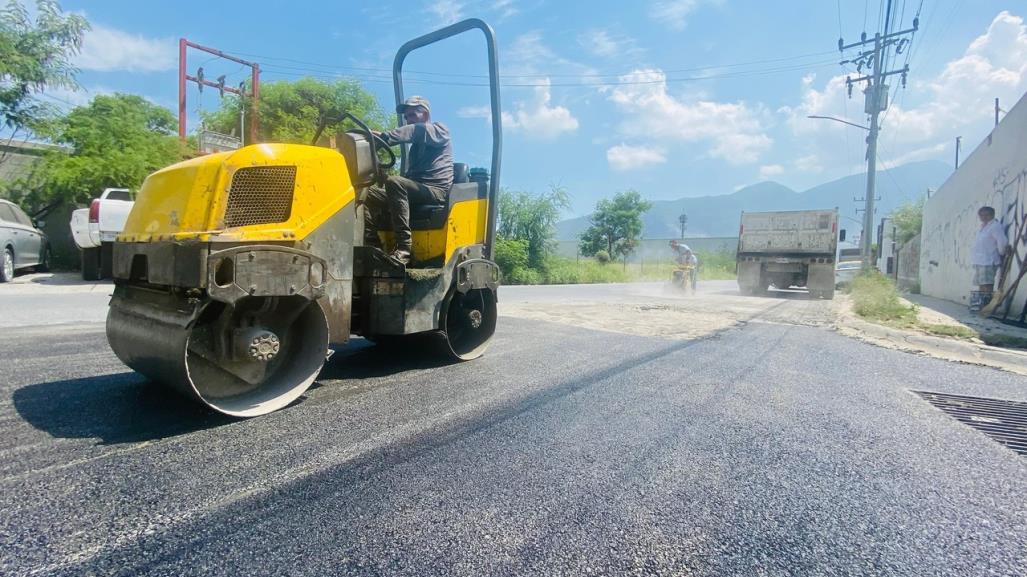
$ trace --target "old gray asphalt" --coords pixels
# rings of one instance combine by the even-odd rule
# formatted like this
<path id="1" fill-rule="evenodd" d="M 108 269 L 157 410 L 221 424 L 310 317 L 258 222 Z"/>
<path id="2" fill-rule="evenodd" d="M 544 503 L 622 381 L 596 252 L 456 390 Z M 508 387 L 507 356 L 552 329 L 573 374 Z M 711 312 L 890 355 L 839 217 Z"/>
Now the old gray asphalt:
<path id="1" fill-rule="evenodd" d="M 754 320 L 742 327 L 699 341 L 662 341 L 503 317 L 492 350 L 477 362 L 446 366 L 416 353 L 397 364 L 384 352 L 358 344 L 337 353 L 316 387 L 298 405 L 262 418 L 236 422 L 204 413 L 125 370 L 106 347 L 101 323 L 8 328 L 0 336 L 0 575 L 613 575 L 1027 575 L 1027 460 L 944 415 L 908 392 L 917 389 L 1027 399 L 1027 380 L 1018 376 L 870 347 L 824 329 Z"/>

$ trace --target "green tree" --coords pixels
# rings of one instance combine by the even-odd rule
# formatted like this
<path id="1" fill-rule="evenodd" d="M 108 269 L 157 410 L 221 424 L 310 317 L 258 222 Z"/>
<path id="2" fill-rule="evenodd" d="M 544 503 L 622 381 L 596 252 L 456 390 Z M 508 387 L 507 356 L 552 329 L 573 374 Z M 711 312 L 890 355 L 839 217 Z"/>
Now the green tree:
<path id="1" fill-rule="evenodd" d="M 893 222 L 897 230 L 898 236 L 898 241 L 900 245 L 909 241 L 921 232 L 923 219 L 923 212 L 926 202 L 926 198 L 922 196 L 915 200 L 907 201 L 892 211 L 891 216 Z"/>
<path id="2" fill-rule="evenodd" d="M 569 208 L 569 197 L 564 188 L 553 186 L 548 193 L 536 194 L 519 191 L 502 191 L 499 202 L 499 220 L 497 231 L 499 238 L 506 240 L 520 240 L 526 242 L 527 258 L 527 266 L 538 269 L 543 267 L 548 256 L 552 253 L 555 225 L 564 209 Z"/>
<path id="3" fill-rule="evenodd" d="M 19 199 L 35 210 L 65 202 L 84 203 L 106 187 L 137 188 L 151 172 L 183 159 L 183 150 L 176 135 L 177 121 L 170 111 L 135 95 L 97 95 L 88 105 L 74 108 L 64 117 L 47 124 L 44 131 L 51 141 L 64 147 L 67 152 L 54 152 L 45 157 L 44 164 L 32 179 L 10 188 L 22 195 Z"/>
<path id="4" fill-rule="evenodd" d="M 20 131 L 34 129 L 38 123 L 53 115 L 54 108 L 36 99 L 33 95 L 47 88 L 78 88 L 75 78 L 77 70 L 72 64 L 72 59 L 80 50 L 84 33 L 90 26 L 82 16 L 75 14 L 64 15 L 56 0 L 36 0 L 37 15 L 34 21 L 25 6 L 17 0 L 9 0 L 4 8 L 0 8 L 0 120 L 2 127 L 11 131 L 11 138 Z"/>
<path id="5" fill-rule="evenodd" d="M 602 199 L 597 203 L 595 211 L 589 218 L 590 226 L 581 234 L 579 246 L 581 253 L 586 256 L 596 255 L 600 251 L 604 251 L 612 258 L 620 257 L 625 260 L 635 249 L 642 232 L 643 225 L 641 216 L 651 208 L 651 203 L 641 197 L 640 193 L 634 190 L 628 190 L 617 193 L 612 199 Z"/>
<path id="6" fill-rule="evenodd" d="M 324 135 L 329 135 L 352 127 L 350 123 L 337 120 L 343 112 L 348 112 L 366 122 L 372 129 L 383 130 L 392 126 L 392 116 L 384 113 L 374 96 L 363 88 L 358 82 L 341 79 L 331 83 L 307 77 L 294 81 L 278 81 L 261 84 L 258 107 L 261 141 L 310 144 L 320 122 L 325 121 Z M 208 129 L 225 134 L 237 134 L 240 122 L 240 106 L 246 106 L 246 113 L 250 114 L 250 100 L 236 97 L 224 97 L 218 110 L 203 115 L 204 124 Z M 251 143 L 252 139 L 249 133 L 249 122 L 245 122 L 245 143 Z"/>

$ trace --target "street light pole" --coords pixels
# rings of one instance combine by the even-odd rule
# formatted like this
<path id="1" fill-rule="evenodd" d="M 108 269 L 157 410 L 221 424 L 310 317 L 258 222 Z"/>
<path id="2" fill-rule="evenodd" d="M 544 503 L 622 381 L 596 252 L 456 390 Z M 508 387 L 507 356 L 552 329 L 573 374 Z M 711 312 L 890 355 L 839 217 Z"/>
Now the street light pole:
<path id="1" fill-rule="evenodd" d="M 862 125 L 858 124 L 842 119 L 830 116 L 812 115 L 808 115 L 807 118 L 814 119 L 819 119 L 830 120 L 838 122 L 865 130 L 870 130 L 870 128 Z"/>

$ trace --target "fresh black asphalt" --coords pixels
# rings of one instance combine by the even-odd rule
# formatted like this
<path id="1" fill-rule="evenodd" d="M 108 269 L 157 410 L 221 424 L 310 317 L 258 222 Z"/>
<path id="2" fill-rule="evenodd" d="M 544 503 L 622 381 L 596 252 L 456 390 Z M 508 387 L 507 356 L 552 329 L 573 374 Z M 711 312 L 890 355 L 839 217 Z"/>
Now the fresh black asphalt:
<path id="1" fill-rule="evenodd" d="M 290 408 L 255 420 L 234 420 L 212 415 L 126 370 L 107 348 L 101 323 L 9 328 L 0 336 L 0 575 L 1027 575 L 1027 460 L 945 415 L 908 391 L 912 389 L 1027 400 L 1027 378 L 873 347 L 821 328 L 759 321 L 696 341 L 659 340 L 504 317 L 490 351 L 480 360 L 451 366 L 420 350 L 384 351 L 359 342 L 336 353 L 315 388 Z"/>

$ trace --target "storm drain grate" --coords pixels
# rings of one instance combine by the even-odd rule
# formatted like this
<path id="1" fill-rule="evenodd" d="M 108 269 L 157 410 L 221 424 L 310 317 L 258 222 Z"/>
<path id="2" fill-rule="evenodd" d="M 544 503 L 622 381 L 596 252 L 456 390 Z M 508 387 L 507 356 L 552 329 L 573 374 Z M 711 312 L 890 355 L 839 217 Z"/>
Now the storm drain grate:
<path id="1" fill-rule="evenodd" d="M 1027 402 L 1023 402 L 922 391 L 911 391 L 955 419 L 986 434 L 994 440 L 1023 456 L 1027 456 Z"/>

